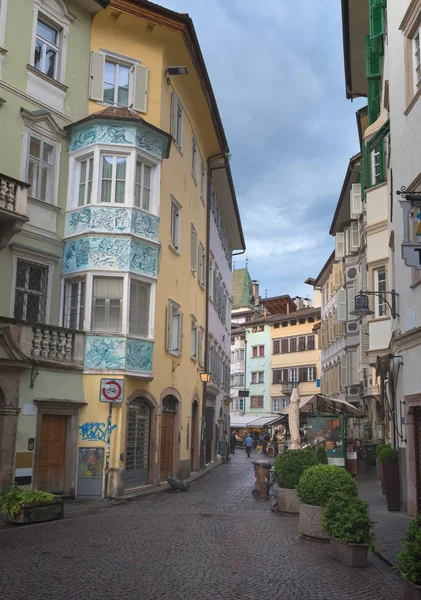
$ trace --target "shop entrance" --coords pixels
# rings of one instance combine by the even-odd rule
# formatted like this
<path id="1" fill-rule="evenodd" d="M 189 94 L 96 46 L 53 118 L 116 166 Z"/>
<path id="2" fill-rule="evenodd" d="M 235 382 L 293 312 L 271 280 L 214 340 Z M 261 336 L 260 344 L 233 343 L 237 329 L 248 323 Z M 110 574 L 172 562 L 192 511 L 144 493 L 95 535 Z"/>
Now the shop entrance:
<path id="1" fill-rule="evenodd" d="M 151 407 L 146 399 L 139 397 L 132 401 L 128 407 L 128 423 L 127 436 L 126 459 L 126 489 L 147 485 L 149 481 L 149 456 L 150 436 L 151 414 Z"/>
<path id="2" fill-rule="evenodd" d="M 198 450 L 198 427 L 199 407 L 198 402 L 194 400 L 192 407 L 192 416 L 191 423 L 192 421 L 191 440 L 191 471 L 195 471 L 197 466 L 196 461 Z"/>
<path id="3" fill-rule="evenodd" d="M 41 421 L 39 457 L 37 479 L 37 488 L 43 491 L 58 493 L 63 493 L 64 489 L 66 445 L 68 416 L 62 415 L 58 415 L 44 414 Z"/>
<path id="4" fill-rule="evenodd" d="M 415 453 L 416 475 L 416 484 L 417 506 L 417 511 L 420 515 L 421 511 L 421 407 L 416 407 L 414 410 L 414 437 Z"/>
<path id="5" fill-rule="evenodd" d="M 175 417 L 176 415 L 177 400 L 174 396 L 170 395 L 163 398 L 161 433 L 160 476 L 160 481 L 166 481 L 173 473 L 174 438 Z"/>

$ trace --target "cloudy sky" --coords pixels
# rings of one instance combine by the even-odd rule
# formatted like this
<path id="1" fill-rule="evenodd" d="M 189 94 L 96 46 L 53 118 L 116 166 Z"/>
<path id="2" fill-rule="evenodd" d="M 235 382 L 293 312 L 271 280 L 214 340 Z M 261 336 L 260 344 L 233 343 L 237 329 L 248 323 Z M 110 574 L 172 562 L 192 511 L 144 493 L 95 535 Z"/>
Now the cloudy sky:
<path id="1" fill-rule="evenodd" d="M 162 5 L 179 12 L 188 12 L 193 19 L 219 107 L 232 155 L 231 163 L 247 247 L 246 255 L 251 276 L 260 282 L 261 295 L 271 296 L 288 293 L 292 296 L 310 294 L 311 290 L 303 281 L 318 274 L 333 248 L 333 239 L 328 232 L 350 157 L 358 151 L 355 111 L 364 104 L 345 99 L 340 0 L 160 0 Z M 245 266 L 244 255 L 236 258 L 236 268 Z"/>

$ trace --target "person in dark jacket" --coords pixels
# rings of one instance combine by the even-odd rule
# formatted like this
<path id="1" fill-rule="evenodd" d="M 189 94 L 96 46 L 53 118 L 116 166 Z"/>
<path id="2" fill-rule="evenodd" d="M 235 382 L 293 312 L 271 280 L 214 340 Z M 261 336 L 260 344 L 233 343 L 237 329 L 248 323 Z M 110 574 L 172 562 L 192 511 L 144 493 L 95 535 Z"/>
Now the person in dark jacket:
<path id="1" fill-rule="evenodd" d="M 230 447 L 231 453 L 235 453 L 235 449 L 237 438 L 235 432 L 232 432 L 230 438 Z"/>
<path id="2" fill-rule="evenodd" d="M 251 438 L 249 432 L 244 439 L 244 444 L 248 458 L 250 458 L 253 447 L 253 439 Z"/>

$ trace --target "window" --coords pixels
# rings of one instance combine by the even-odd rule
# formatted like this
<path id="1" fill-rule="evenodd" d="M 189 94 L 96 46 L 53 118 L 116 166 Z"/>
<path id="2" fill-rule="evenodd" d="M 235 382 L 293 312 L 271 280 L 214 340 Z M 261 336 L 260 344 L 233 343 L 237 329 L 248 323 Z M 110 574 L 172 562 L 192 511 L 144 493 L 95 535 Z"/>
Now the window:
<path id="1" fill-rule="evenodd" d="M 417 92 L 421 87 L 421 59 L 420 36 L 421 28 L 418 28 L 414 37 L 413 38 L 413 59 L 414 81 L 414 91 Z"/>
<path id="2" fill-rule="evenodd" d="M 273 354 L 279 354 L 280 352 L 280 340 L 277 340 L 273 341 Z"/>
<path id="3" fill-rule="evenodd" d="M 190 267 L 193 272 L 197 272 L 198 250 L 198 238 L 196 230 L 193 224 L 191 224 L 191 267 Z"/>
<path id="4" fill-rule="evenodd" d="M 171 133 L 177 146 L 181 151 L 183 140 L 183 120 L 184 112 L 182 106 L 178 97 L 174 92 L 172 96 L 171 128 Z"/>
<path id="5" fill-rule="evenodd" d="M 27 170 L 27 181 L 29 185 L 28 192 L 29 195 L 40 200 L 51 203 L 53 202 L 53 189 L 55 153 L 55 148 L 48 142 L 34 136 L 30 135 L 29 140 L 29 152 Z"/>
<path id="6" fill-rule="evenodd" d="M 264 345 L 260 345 L 259 348 L 259 355 L 260 357 L 264 357 L 265 353 L 265 349 Z"/>
<path id="7" fill-rule="evenodd" d="M 375 296 L 375 309 L 376 317 L 386 316 L 386 306 L 387 308 L 386 299 L 386 270 L 384 266 L 374 271 L 375 285 L 375 291 L 381 296 Z"/>
<path id="8" fill-rule="evenodd" d="M 196 138 L 194 134 L 192 134 L 192 175 L 195 182 L 197 181 L 197 142 Z"/>
<path id="9" fill-rule="evenodd" d="M 191 358 L 195 360 L 197 359 L 197 321 L 194 316 L 191 316 L 190 325 L 190 334 Z"/>
<path id="10" fill-rule="evenodd" d="M 107 155 L 103 155 L 102 158 L 101 181 L 101 202 L 108 203 L 125 203 L 126 175 L 127 157 Z"/>
<path id="11" fill-rule="evenodd" d="M 274 326 L 275 329 L 278 329 L 280 327 L 280 323 L 275 323 Z"/>
<path id="12" fill-rule="evenodd" d="M 37 24 L 34 60 L 34 67 L 49 77 L 57 80 L 57 74 L 59 58 L 59 31 L 53 27 L 38 19 Z"/>
<path id="13" fill-rule="evenodd" d="M 286 322 L 282 322 L 282 327 L 287 327 L 288 325 L 288 321 L 284 321 Z"/>
<path id="14" fill-rule="evenodd" d="M 256 396 L 251 396 L 250 399 L 250 404 L 251 408 L 263 408 L 264 402 L 264 397 L 260 395 Z"/>
<path id="15" fill-rule="evenodd" d="M 204 160 L 202 158 L 201 163 L 201 199 L 203 203 L 205 203 L 206 193 L 206 168 Z"/>
<path id="16" fill-rule="evenodd" d="M 113 333 L 117 333 L 121 332 L 122 316 L 123 288 L 123 278 L 115 277 L 93 277 L 92 314 L 92 319 L 91 330 L 94 332 Z"/>
<path id="17" fill-rule="evenodd" d="M 170 244 L 175 250 L 179 251 L 180 241 L 180 206 L 176 200 L 172 197 L 171 203 L 170 226 Z"/>
<path id="18" fill-rule="evenodd" d="M 150 284 L 145 283 L 135 279 L 130 279 L 130 286 L 129 329 L 129 335 L 138 335 L 144 337 L 149 337 L 149 324 L 150 302 Z"/>
<path id="19" fill-rule="evenodd" d="M 300 336 L 298 339 L 298 351 L 305 351 L 306 349 L 306 337 L 304 336 Z"/>
<path id="20" fill-rule="evenodd" d="M 231 405 L 231 410 L 236 411 L 243 411 L 244 403 L 244 402 L 242 398 L 236 398 L 232 400 Z"/>
<path id="21" fill-rule="evenodd" d="M 251 375 L 251 383 L 257 383 L 258 381 L 258 373 L 256 372 L 252 372 Z"/>
<path id="22" fill-rule="evenodd" d="M 299 367 L 298 372 L 299 382 L 311 382 L 315 381 L 316 377 L 316 371 L 315 367 Z M 296 380 L 291 380 L 294 381 Z"/>
<path id="23" fill-rule="evenodd" d="M 297 338 L 291 338 L 287 341 L 289 341 L 289 352 L 296 352 L 297 350 Z"/>
<path id="24" fill-rule="evenodd" d="M 48 288 L 48 267 L 44 265 L 18 258 L 16 268 L 15 292 L 14 307 L 14 319 L 23 320 L 36 323 L 45 323 L 46 317 L 47 296 Z"/>
<path id="25" fill-rule="evenodd" d="M 299 324 L 305 324 L 305 319 L 299 319 Z"/>
<path id="26" fill-rule="evenodd" d="M 315 336 L 313 335 L 309 335 L 311 336 L 307 336 L 307 350 L 314 350 L 315 348 Z"/>
<path id="27" fill-rule="evenodd" d="M 167 308 L 167 351 L 180 355 L 182 354 L 183 325 L 183 314 L 180 310 L 180 307 L 174 303 L 170 302 Z"/>
<path id="28" fill-rule="evenodd" d="M 65 281 L 64 298 L 64 327 L 77 330 L 83 330 L 84 321 L 85 297 L 85 279 L 70 279 Z"/>
<path id="29" fill-rule="evenodd" d="M 252 358 L 254 358 L 258 357 L 258 348 L 257 346 L 253 346 L 252 349 Z"/>
<path id="30" fill-rule="evenodd" d="M 135 180 L 135 198 L 134 202 L 136 206 L 150 212 L 151 188 L 151 174 L 152 168 L 138 159 L 136 163 Z"/>
<path id="31" fill-rule="evenodd" d="M 258 375 L 258 383 L 264 383 L 264 372 L 259 372 Z"/>
<path id="32" fill-rule="evenodd" d="M 198 255 L 199 261 L 199 265 L 198 278 L 199 284 L 203 287 L 205 286 L 206 258 L 204 246 L 200 242 L 199 244 Z"/>
<path id="33" fill-rule="evenodd" d="M 297 325 L 297 320 L 291 320 L 290 325 L 293 326 Z"/>
<path id="34" fill-rule="evenodd" d="M 280 398 L 272 398 L 272 412 L 275 413 L 279 412 L 289 406 L 289 400 L 288 398 L 284 398 L 278 397 Z"/>
<path id="35" fill-rule="evenodd" d="M 104 80 L 103 101 L 110 104 L 129 107 L 129 93 L 130 67 L 105 59 Z"/>
<path id="36" fill-rule="evenodd" d="M 298 372 L 297 368 L 293 368 L 289 370 L 289 375 L 290 379 L 288 380 L 291 382 L 297 382 L 298 380 Z"/>
<path id="37" fill-rule="evenodd" d="M 373 181 L 373 185 L 380 183 L 382 178 L 381 175 L 381 146 L 379 145 L 374 148 L 372 155 L 372 167 Z"/>
<path id="38" fill-rule="evenodd" d="M 288 353 L 289 351 L 289 340 L 287 339 L 282 339 L 281 342 L 281 353 Z"/>
<path id="39" fill-rule="evenodd" d="M 93 158 L 88 158 L 79 162 L 79 185 L 78 202 L 78 206 L 82 206 L 88 204 L 90 204 L 91 200 L 92 188 L 93 170 L 93 166 L 94 162 Z"/>
<path id="40" fill-rule="evenodd" d="M 236 351 L 236 361 L 244 361 L 245 357 L 245 350 L 243 349 L 241 349 Z"/>

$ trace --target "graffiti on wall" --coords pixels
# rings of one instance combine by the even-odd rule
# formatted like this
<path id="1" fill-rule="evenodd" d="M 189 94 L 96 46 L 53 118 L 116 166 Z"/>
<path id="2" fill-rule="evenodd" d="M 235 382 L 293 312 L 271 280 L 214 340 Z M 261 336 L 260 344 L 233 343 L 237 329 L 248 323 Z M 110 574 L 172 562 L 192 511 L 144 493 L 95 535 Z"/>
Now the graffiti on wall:
<path id="1" fill-rule="evenodd" d="M 106 442 L 107 430 L 107 424 L 103 422 L 88 422 L 79 426 L 80 434 L 83 440 L 93 440 Z M 111 433 L 115 429 L 117 425 L 115 424 L 111 426 Z"/>

